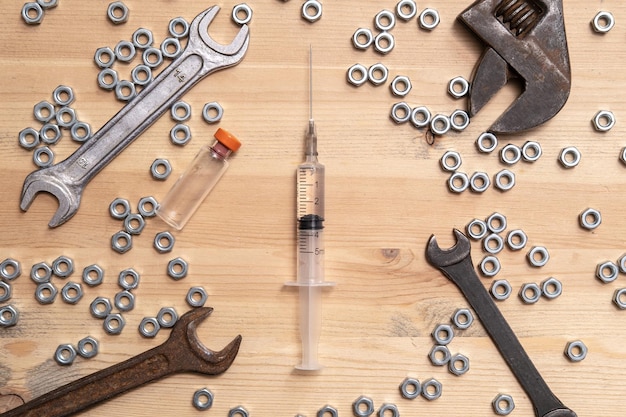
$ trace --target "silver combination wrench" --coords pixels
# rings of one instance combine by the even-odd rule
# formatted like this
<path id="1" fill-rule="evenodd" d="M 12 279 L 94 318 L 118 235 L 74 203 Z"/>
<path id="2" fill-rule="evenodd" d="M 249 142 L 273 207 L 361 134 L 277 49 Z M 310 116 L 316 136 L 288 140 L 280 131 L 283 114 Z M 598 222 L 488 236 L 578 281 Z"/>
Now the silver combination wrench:
<path id="1" fill-rule="evenodd" d="M 91 179 L 105 167 L 151 125 L 191 88 L 202 79 L 213 72 L 236 65 L 243 59 L 249 44 L 249 28 L 244 24 L 230 45 L 219 44 L 208 35 L 208 27 L 218 12 L 220 6 L 212 6 L 195 17 L 191 23 L 187 45 L 183 52 L 131 101 L 125 106 L 86 142 L 65 160 L 53 166 L 32 172 L 25 179 L 22 191 L 20 207 L 23 211 L 28 210 L 37 193 L 44 191 L 53 195 L 58 199 L 59 207 L 49 223 L 49 227 L 57 227 L 71 218 L 78 210 L 83 190 Z"/>

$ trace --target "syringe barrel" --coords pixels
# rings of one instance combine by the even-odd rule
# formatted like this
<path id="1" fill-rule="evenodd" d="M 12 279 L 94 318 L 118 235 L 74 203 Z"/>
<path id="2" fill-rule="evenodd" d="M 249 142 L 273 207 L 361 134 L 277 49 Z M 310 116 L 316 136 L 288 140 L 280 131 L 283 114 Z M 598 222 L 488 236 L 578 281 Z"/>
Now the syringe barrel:
<path id="1" fill-rule="evenodd" d="M 316 215 L 323 219 L 325 215 L 325 166 L 317 161 L 317 157 L 308 156 L 307 161 L 299 165 L 297 172 L 297 218 L 298 220 L 307 215 Z"/>
<path id="2" fill-rule="evenodd" d="M 325 250 L 324 245 L 323 228 L 322 219 L 315 215 L 307 215 L 298 221 L 298 250 L 297 263 L 298 267 L 297 276 L 297 283 L 300 285 L 318 285 L 324 283 L 324 256 Z"/>

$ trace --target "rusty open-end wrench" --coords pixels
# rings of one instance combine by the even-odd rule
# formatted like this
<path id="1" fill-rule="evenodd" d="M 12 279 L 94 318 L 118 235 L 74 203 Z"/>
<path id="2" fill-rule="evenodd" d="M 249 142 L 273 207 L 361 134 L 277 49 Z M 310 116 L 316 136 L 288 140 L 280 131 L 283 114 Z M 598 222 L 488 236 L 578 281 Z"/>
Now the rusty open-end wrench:
<path id="1" fill-rule="evenodd" d="M 242 338 L 238 336 L 219 352 L 215 352 L 205 347 L 197 338 L 196 326 L 212 312 L 212 307 L 202 307 L 190 311 L 181 316 L 173 328 L 167 341 L 154 348 L 120 363 L 77 380 L 54 390 L 3 414 L 0 417 L 56 417 L 67 416 L 109 399 L 126 391 L 175 373 L 192 372 L 210 375 L 217 375 L 226 371 L 236 358 Z"/>
<path id="2" fill-rule="evenodd" d="M 459 288 L 481 321 L 486 330 L 522 387 L 528 395 L 534 409 L 535 417 L 576 417 L 576 413 L 565 406 L 552 392 L 530 359 L 513 331 L 490 296 L 475 272 L 470 253 L 471 247 L 470 242 L 464 234 L 455 228 L 454 232 L 457 242 L 452 248 L 443 251 L 438 245 L 435 236 L 431 236 L 427 246 L 426 255 L 428 262 L 437 268 Z"/>
<path id="3" fill-rule="evenodd" d="M 83 190 L 91 179 L 97 174 L 175 103 L 181 96 L 204 77 L 218 70 L 230 67 L 237 64 L 243 59 L 249 44 L 249 28 L 244 24 L 230 45 L 222 45 L 214 41 L 208 34 L 208 26 L 219 11 L 219 6 L 213 6 L 196 16 L 191 23 L 187 45 L 182 54 L 166 68 L 149 84 L 86 142 L 65 160 L 56 165 L 33 172 L 26 177 L 23 187 L 20 206 L 23 211 L 28 210 L 36 194 L 43 191 L 53 194 L 58 199 L 59 207 L 49 223 L 50 228 L 59 226 L 71 218 L 78 210 Z"/>

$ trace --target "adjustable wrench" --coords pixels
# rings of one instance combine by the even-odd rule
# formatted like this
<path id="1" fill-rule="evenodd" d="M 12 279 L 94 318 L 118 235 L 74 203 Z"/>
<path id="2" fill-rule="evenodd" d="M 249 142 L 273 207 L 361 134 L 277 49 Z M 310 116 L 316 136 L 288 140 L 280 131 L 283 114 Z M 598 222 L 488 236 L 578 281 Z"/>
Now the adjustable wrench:
<path id="1" fill-rule="evenodd" d="M 476 68 L 471 85 L 469 101 L 469 115 L 474 116 L 508 82 L 509 78 L 516 76 L 522 79 L 525 90 L 489 129 L 494 133 L 514 133 L 530 129 L 543 123 L 555 116 L 565 104 L 569 96 L 571 85 L 571 71 L 563 15 L 563 0 L 478 0 L 459 15 L 458 19 L 486 43 L 487 47 Z"/>
<path id="2" fill-rule="evenodd" d="M 475 312 L 511 370 L 528 396 L 533 406 L 536 417 L 577 417 L 576 413 L 565 406 L 552 392 L 528 356 L 514 333 L 480 281 L 474 269 L 470 252 L 470 242 L 464 234 L 455 228 L 454 232 L 457 242 L 451 249 L 441 250 L 435 237 L 431 236 L 427 246 L 426 255 L 428 262 L 439 270 L 459 288 Z"/>
<path id="3" fill-rule="evenodd" d="M 59 226 L 71 218 L 79 208 L 82 192 L 90 180 L 106 166 L 164 113 L 186 92 L 204 77 L 214 72 L 237 64 L 243 59 L 249 44 L 249 28 L 244 24 L 230 45 L 217 44 L 208 34 L 208 27 L 218 12 L 219 6 L 213 6 L 196 16 L 191 22 L 187 46 L 180 56 L 166 68 L 132 100 L 124 107 L 84 144 L 65 160 L 53 166 L 33 172 L 27 176 L 24 182 L 21 198 L 20 208 L 24 211 L 28 210 L 36 194 L 43 191 L 53 194 L 59 202 L 59 207 L 49 223 L 49 227 Z"/>
<path id="4" fill-rule="evenodd" d="M 167 341 L 161 345 L 129 359 L 60 387 L 31 401 L 0 415 L 0 417 L 58 417 L 71 415 L 134 388 L 175 373 L 186 372 L 194 372 L 209 375 L 217 375 L 225 372 L 236 358 L 242 337 L 238 336 L 221 351 L 215 352 L 205 347 L 197 338 L 196 326 L 212 312 L 212 307 L 203 307 L 192 310 L 181 316 L 173 328 Z"/>

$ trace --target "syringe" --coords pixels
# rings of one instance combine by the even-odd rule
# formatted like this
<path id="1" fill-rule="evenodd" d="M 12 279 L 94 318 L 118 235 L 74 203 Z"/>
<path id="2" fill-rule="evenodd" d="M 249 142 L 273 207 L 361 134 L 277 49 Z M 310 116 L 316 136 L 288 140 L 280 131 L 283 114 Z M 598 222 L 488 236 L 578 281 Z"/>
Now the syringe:
<path id="1" fill-rule="evenodd" d="M 297 281 L 286 284 L 299 287 L 300 305 L 300 329 L 302 344 L 302 362 L 295 368 L 303 370 L 316 370 L 321 368 L 318 359 L 318 346 L 321 330 L 321 294 L 323 286 L 331 286 L 335 283 L 324 281 L 324 256 L 325 252 L 323 234 L 323 230 L 325 199 L 324 191 L 325 181 L 325 167 L 318 160 L 316 127 L 312 114 L 312 66 L 310 49 L 310 116 L 306 133 L 305 150 L 305 161 L 298 166 L 297 173 Z"/>

